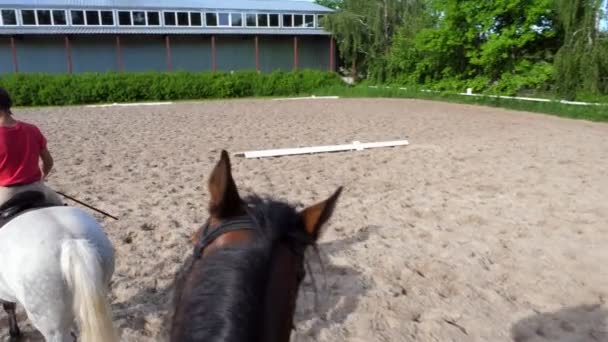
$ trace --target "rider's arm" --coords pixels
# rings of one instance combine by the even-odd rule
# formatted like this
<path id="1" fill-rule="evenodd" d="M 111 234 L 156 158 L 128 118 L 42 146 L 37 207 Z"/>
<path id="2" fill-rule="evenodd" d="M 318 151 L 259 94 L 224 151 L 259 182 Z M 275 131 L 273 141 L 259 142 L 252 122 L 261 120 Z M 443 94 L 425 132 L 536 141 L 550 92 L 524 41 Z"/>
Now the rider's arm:
<path id="1" fill-rule="evenodd" d="M 51 170 L 54 162 L 49 150 L 45 148 L 41 150 L 40 155 L 43 164 L 42 168 L 43 176 L 43 180 L 47 177 Z"/>

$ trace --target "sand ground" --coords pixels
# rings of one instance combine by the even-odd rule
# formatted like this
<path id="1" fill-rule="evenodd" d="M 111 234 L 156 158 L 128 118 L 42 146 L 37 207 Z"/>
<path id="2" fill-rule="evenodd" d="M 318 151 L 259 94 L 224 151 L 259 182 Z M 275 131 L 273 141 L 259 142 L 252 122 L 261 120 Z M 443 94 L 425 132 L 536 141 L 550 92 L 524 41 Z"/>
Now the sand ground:
<path id="1" fill-rule="evenodd" d="M 100 218 L 117 251 L 112 297 L 115 320 L 124 341 L 163 341 L 174 273 L 191 250 L 187 238 L 206 219 L 206 179 L 222 148 L 233 151 L 408 138 L 410 147 L 254 160 L 233 158 L 234 176 L 242 191 L 269 194 L 298 203 L 310 204 L 329 195 L 340 184 L 346 188 L 319 247 L 327 276 L 322 276 L 318 262 L 311 258 L 319 289 L 317 308 L 310 279 L 303 285 L 298 303 L 294 341 L 505 341 L 528 342 L 553 341 L 608 341 L 608 125 L 491 108 L 411 100 L 352 99 L 303 101 L 244 100 L 177 104 L 168 106 L 95 108 L 74 107 L 16 110 L 18 118 L 38 124 L 47 136 L 56 160 L 56 170 L 49 180 L 51 185 L 120 217 L 119 222 Z M 39 339 L 21 313 L 22 323 L 31 341 Z M 7 336 L 5 315 L 0 313 L 0 336 Z"/>

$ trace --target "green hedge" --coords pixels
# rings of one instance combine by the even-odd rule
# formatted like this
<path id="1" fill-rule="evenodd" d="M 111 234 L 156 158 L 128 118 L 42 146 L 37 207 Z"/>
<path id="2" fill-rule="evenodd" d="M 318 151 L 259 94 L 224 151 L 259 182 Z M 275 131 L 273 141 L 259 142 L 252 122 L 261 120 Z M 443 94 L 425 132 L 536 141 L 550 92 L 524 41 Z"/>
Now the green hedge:
<path id="1" fill-rule="evenodd" d="M 310 94 L 317 89 L 330 86 L 341 86 L 342 82 L 337 74 L 327 72 L 304 70 L 305 71 L 285 72 L 278 71 L 267 74 L 259 74 L 255 71 L 237 72 L 233 73 L 213 72 L 192 73 L 186 72 L 163 73 L 159 72 L 137 73 L 93 73 L 57 75 L 43 74 L 13 74 L 0 77 L 0 85 L 8 90 L 16 106 L 70 105 L 79 104 L 149 101 L 188 100 L 199 99 L 248 97 L 257 96 L 291 96 L 303 94 Z"/>

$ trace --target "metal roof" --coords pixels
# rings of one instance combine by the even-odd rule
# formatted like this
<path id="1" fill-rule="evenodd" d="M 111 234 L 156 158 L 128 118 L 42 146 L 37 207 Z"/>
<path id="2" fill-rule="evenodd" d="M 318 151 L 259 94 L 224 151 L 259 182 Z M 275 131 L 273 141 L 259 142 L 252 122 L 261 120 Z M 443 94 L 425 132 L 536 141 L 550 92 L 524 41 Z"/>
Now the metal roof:
<path id="1" fill-rule="evenodd" d="M 331 12 L 332 10 L 326 7 L 308 1 L 286 0 L 3 0 L 0 7 L 7 8 L 103 8 L 156 9 L 201 9 L 226 10 L 278 11 L 283 12 L 307 12 L 320 13 Z"/>

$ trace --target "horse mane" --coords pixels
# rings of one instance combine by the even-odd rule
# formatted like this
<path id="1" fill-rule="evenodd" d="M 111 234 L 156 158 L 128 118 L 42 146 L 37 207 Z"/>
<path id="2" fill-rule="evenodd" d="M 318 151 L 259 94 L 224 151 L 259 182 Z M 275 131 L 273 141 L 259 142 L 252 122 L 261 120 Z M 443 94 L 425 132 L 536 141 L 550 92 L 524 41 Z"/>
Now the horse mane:
<path id="1" fill-rule="evenodd" d="M 251 336 L 258 336 L 257 331 L 261 326 L 259 320 L 260 316 L 259 311 L 264 299 L 258 295 L 264 288 L 266 281 L 266 265 L 269 259 L 268 249 L 258 244 L 239 248 L 224 248 L 215 252 L 204 258 L 196 258 L 190 257 L 190 261 L 186 263 L 185 271 L 176 282 L 175 300 L 178 304 L 183 293 L 188 296 L 187 303 L 182 304 L 182 308 L 176 307 L 176 313 L 180 310 L 181 322 L 179 329 L 183 329 L 188 326 L 189 331 L 181 331 L 180 335 L 187 336 L 188 340 L 183 337 L 178 340 L 183 341 L 252 341 Z M 239 303 L 248 303 L 248 305 L 236 305 Z"/>
<path id="2" fill-rule="evenodd" d="M 256 341 L 255 336 L 261 336 L 261 331 L 265 297 L 266 288 L 274 245 L 280 240 L 287 243 L 298 252 L 308 245 L 314 245 L 315 241 L 306 234 L 294 206 L 269 198 L 263 198 L 253 194 L 244 199 L 250 213 L 256 222 L 261 238 L 251 244 L 224 248 L 215 251 L 204 258 L 190 256 L 176 276 L 174 300 L 175 309 L 174 322 L 179 322 L 172 334 L 180 334 L 180 341 Z M 189 331 L 183 331 L 187 325 Z"/>

